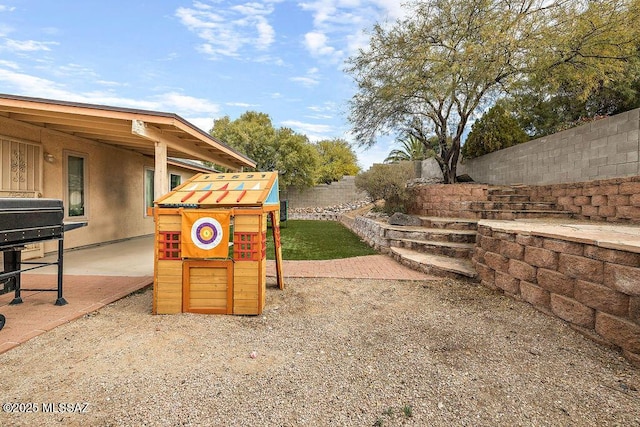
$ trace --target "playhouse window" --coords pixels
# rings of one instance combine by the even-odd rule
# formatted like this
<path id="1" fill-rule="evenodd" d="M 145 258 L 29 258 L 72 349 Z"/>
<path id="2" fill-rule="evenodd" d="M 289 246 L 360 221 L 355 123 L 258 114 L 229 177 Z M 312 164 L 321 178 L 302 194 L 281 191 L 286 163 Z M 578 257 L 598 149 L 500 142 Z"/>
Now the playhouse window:
<path id="1" fill-rule="evenodd" d="M 234 250 L 234 259 L 237 261 L 258 261 L 258 250 L 259 248 L 258 233 L 254 232 L 234 232 L 234 242 L 233 246 Z"/>
<path id="2" fill-rule="evenodd" d="M 159 247 L 159 260 L 181 260 L 180 244 L 180 240 L 181 232 L 159 232 L 159 241 L 158 239 Z"/>

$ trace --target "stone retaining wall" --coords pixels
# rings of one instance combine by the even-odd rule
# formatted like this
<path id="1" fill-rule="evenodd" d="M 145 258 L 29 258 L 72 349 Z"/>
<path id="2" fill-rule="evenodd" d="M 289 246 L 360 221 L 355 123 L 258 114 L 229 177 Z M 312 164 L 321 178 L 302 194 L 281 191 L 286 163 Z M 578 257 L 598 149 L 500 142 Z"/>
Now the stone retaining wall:
<path id="1" fill-rule="evenodd" d="M 484 285 L 525 301 L 546 313 L 563 319 L 576 329 L 595 341 L 620 348 L 628 359 L 640 367 L 640 253 L 603 248 L 597 245 L 534 235 L 512 231 L 496 230 L 479 222 L 477 242 L 473 258 L 473 263 Z"/>
<path id="2" fill-rule="evenodd" d="M 353 221 L 343 220 L 340 221 L 370 246 L 383 253 L 389 253 L 389 248 L 384 237 L 384 230 L 376 220 L 372 218 L 357 215 Z"/>
<path id="3" fill-rule="evenodd" d="M 408 208 L 408 212 L 415 215 L 460 218 L 475 218 L 475 214 L 468 211 L 468 204 L 465 202 L 480 202 L 488 200 L 488 190 L 490 186 L 483 184 L 431 184 L 427 185 L 420 185 L 413 187 L 413 202 Z"/>
<path id="4" fill-rule="evenodd" d="M 628 223 L 640 223 L 640 176 L 564 184 L 519 186 L 512 187 L 519 194 L 529 195 L 531 202 L 548 202 L 555 203 L 558 209 L 571 212 L 574 219 Z M 419 185 L 413 187 L 413 202 L 408 212 L 415 215 L 444 217 L 473 218 L 477 215 L 467 209 L 470 202 L 488 202 L 489 189 L 496 186 L 464 183 L 447 185 L 441 184 Z"/>
<path id="5" fill-rule="evenodd" d="M 523 187 L 530 195 L 532 201 L 543 201 L 556 203 L 559 208 L 573 213 L 576 219 L 617 222 L 631 222 L 640 223 L 640 176 L 575 183 L 534 186 Z"/>

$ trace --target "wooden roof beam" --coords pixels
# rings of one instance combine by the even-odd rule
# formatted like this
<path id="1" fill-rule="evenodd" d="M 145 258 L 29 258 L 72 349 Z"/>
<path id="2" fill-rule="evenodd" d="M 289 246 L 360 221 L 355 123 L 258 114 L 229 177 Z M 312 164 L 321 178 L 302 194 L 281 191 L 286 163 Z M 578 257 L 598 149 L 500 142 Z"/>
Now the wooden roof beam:
<path id="1" fill-rule="evenodd" d="M 132 125 L 131 129 L 132 133 L 155 142 L 164 142 L 169 147 L 189 155 L 193 157 L 197 160 L 204 160 L 224 166 L 228 167 L 237 171 L 241 170 L 241 166 L 236 163 L 229 162 L 220 156 L 215 156 L 209 153 L 207 149 L 200 151 L 193 150 L 184 146 L 184 145 L 180 139 L 163 132 L 160 128 L 153 127 L 141 120 L 132 120 Z"/>

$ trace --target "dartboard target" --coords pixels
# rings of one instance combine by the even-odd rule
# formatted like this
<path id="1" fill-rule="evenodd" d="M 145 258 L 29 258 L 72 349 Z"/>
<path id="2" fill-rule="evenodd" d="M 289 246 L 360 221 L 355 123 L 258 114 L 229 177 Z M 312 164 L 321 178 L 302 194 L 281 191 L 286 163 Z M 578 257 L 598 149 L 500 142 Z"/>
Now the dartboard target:
<path id="1" fill-rule="evenodd" d="M 218 246 L 223 238 L 223 230 L 221 224 L 216 219 L 209 217 L 203 217 L 196 220 L 193 224 L 191 230 L 191 238 L 193 243 L 199 248 L 203 250 L 209 250 Z"/>

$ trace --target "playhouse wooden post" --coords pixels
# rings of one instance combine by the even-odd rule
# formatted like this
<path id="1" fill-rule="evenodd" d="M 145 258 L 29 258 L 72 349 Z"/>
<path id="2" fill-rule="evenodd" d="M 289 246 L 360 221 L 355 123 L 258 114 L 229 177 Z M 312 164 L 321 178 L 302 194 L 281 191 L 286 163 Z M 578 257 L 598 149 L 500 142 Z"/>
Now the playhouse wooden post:
<path id="1" fill-rule="evenodd" d="M 284 284 L 282 266 L 282 255 L 280 233 L 279 210 L 277 211 L 270 211 L 269 213 L 273 231 L 274 245 L 275 251 L 276 275 L 277 283 L 280 289 L 284 289 Z"/>

